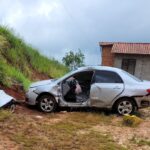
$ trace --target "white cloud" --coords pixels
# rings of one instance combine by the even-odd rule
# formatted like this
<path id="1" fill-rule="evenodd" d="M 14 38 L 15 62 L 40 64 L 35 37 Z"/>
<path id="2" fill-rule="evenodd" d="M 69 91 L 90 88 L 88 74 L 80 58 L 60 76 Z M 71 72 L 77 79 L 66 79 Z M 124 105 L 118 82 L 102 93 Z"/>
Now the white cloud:
<path id="1" fill-rule="evenodd" d="M 37 15 L 39 15 L 44 16 L 48 18 L 51 12 L 56 11 L 54 10 L 59 9 L 59 3 L 58 3 L 54 1 L 53 0 L 50 4 L 49 1 L 41 1 L 41 4 L 40 2 L 37 10 Z"/>
<path id="2" fill-rule="evenodd" d="M 79 47 L 85 53 L 86 59 L 86 64 L 99 64 L 100 60 L 100 51 L 98 43 L 100 41 L 116 41 L 145 42 L 149 42 L 150 38 L 149 30 L 150 22 L 147 18 L 149 17 L 150 13 L 150 1 L 148 0 L 143 1 L 139 0 L 128 0 L 124 1 L 116 0 L 76 0 L 72 1 L 68 0 L 38 0 L 34 1 L 28 0 L 0 0 L 0 22 L 4 24 L 8 25 L 16 30 L 25 40 L 33 45 L 33 46 L 38 48 L 40 52 L 47 56 L 56 58 L 60 60 L 64 55 L 66 51 L 71 50 L 78 50 Z"/>

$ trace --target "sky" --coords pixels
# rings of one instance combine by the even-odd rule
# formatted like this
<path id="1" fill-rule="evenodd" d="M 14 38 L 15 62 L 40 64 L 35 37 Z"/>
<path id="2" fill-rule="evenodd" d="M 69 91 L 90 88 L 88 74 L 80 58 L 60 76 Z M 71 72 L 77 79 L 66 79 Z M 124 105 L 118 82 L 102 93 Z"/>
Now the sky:
<path id="1" fill-rule="evenodd" d="M 39 50 L 40 53 L 48 57 L 57 59 L 57 60 L 61 61 L 63 56 L 70 50 L 77 52 L 80 48 L 85 56 L 85 61 L 86 65 L 99 65 L 101 62 L 101 51 L 99 46 L 99 42 L 150 42 L 150 0 L 0 0 L 0 24 L 5 25 L 9 27 L 14 29 L 14 31 L 28 43 Z"/>

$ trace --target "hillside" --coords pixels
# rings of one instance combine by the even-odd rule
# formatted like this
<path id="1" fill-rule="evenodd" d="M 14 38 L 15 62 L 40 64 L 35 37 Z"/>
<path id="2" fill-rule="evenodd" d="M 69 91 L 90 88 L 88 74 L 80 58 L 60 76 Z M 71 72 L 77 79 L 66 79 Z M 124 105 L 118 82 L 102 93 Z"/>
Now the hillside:
<path id="1" fill-rule="evenodd" d="M 52 78 L 56 78 L 65 74 L 68 70 L 64 65 L 53 59 L 48 59 L 47 57 L 43 56 L 35 49 L 31 46 L 25 43 L 21 38 L 14 34 L 14 32 L 6 27 L 0 26 L 0 83 L 1 87 L 11 87 L 14 85 L 18 84 L 22 86 L 24 91 L 29 86 L 30 82 L 40 79 Z"/>

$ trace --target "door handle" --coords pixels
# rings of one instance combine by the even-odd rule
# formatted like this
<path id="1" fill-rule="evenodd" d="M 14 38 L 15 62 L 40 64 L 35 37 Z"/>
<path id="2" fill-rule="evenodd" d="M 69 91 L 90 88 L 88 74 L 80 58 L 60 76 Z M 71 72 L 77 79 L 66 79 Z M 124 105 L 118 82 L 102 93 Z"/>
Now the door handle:
<path id="1" fill-rule="evenodd" d="M 121 88 L 117 86 L 112 89 L 121 89 Z"/>

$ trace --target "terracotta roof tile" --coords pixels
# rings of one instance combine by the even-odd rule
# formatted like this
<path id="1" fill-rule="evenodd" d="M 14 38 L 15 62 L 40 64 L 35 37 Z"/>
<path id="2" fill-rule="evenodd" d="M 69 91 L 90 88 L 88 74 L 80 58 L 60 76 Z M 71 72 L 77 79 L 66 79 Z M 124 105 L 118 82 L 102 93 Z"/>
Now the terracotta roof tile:
<path id="1" fill-rule="evenodd" d="M 112 53 L 118 53 L 133 54 L 150 54 L 150 43 L 128 43 L 118 42 L 114 43 L 110 42 L 101 42 L 100 45 L 103 46 L 112 45 Z"/>

